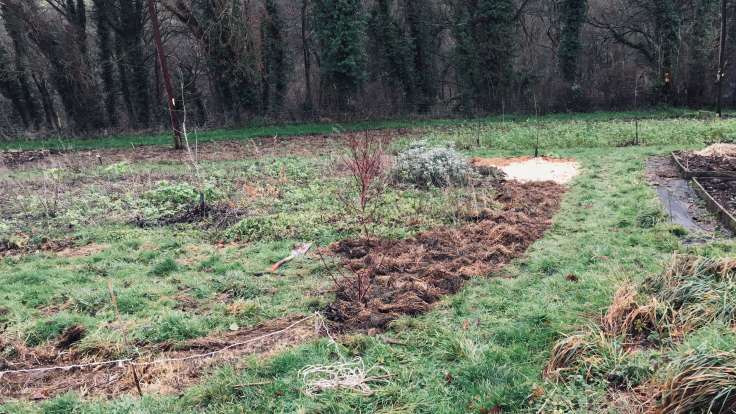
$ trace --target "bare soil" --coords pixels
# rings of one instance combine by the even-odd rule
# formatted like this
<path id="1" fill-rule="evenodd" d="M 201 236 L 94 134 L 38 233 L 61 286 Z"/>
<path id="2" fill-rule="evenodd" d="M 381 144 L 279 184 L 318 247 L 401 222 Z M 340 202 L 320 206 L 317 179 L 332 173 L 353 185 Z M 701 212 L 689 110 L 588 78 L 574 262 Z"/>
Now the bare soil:
<path id="1" fill-rule="evenodd" d="M 92 243 L 84 246 L 72 247 L 63 248 L 65 249 L 57 252 L 58 256 L 66 258 L 85 257 L 91 256 L 102 252 L 110 246 L 103 244 Z"/>
<path id="2" fill-rule="evenodd" d="M 197 160 L 204 161 L 228 161 L 269 156 L 311 156 L 328 154 L 342 151 L 345 141 L 354 134 L 366 134 L 364 132 L 322 135 L 258 138 L 243 140 L 219 141 L 202 143 L 195 146 L 194 137 L 190 135 L 190 147 Z M 177 150 L 167 147 L 150 145 L 130 148 L 71 151 L 52 154 L 45 150 L 44 156 L 40 156 L 38 151 L 14 151 L 12 157 L 24 160 L 20 162 L 6 162 L 6 167 L 14 169 L 40 168 L 72 164 L 79 168 L 101 165 L 113 164 L 124 161 L 133 162 L 190 162 L 191 156 L 187 151 Z M 389 141 L 418 134 L 418 130 L 398 129 L 368 131 L 378 139 L 383 138 Z"/>
<path id="3" fill-rule="evenodd" d="M 47 150 L 30 150 L 26 151 L 14 150 L 7 150 L 5 151 L 0 151 L 0 165 L 3 165 L 7 167 L 16 167 L 23 164 L 37 162 L 46 158 L 51 155 L 51 152 Z"/>
<path id="4" fill-rule="evenodd" d="M 290 346 L 305 342 L 320 335 L 314 319 L 307 320 L 284 332 L 279 332 L 304 318 L 302 314 L 271 321 L 248 329 L 191 340 L 172 349 L 171 345 L 161 344 L 144 347 L 140 350 L 142 357 L 136 359 L 137 364 L 167 358 L 184 358 L 222 349 L 230 345 L 242 343 L 269 334 L 273 335 L 207 358 L 197 358 L 138 366 L 136 371 L 143 394 L 176 394 L 197 382 L 202 374 L 215 365 L 230 362 L 243 365 L 242 355 L 270 356 Z M 14 374 L 6 374 L 0 378 L 0 403 L 14 399 L 43 400 L 71 391 L 79 392 L 82 397 L 92 395 L 110 398 L 123 394 L 135 394 L 137 390 L 130 366 L 125 364 L 97 367 Z M 79 332 L 69 332 L 66 342 L 44 348 L 27 348 L 21 344 L 0 342 L 0 355 L 15 354 L 12 358 L 0 357 L 0 370 L 48 367 L 93 362 L 91 358 L 80 355 L 73 349 L 67 351 L 63 350 L 76 340 Z"/>
<path id="5" fill-rule="evenodd" d="M 732 214 L 736 214 L 736 180 L 731 179 L 731 180 L 715 178 L 700 178 L 698 180 L 703 186 L 706 191 L 722 206 Z"/>
<path id="6" fill-rule="evenodd" d="M 521 256 L 533 242 L 540 238 L 549 227 L 565 191 L 564 187 L 552 182 L 536 183 L 522 183 L 510 181 L 499 185 L 497 199 L 503 207 L 477 221 L 464 224 L 458 227 L 446 227 L 422 233 L 413 238 L 399 241 L 369 239 L 347 240 L 334 244 L 330 249 L 342 258 L 343 265 L 353 274 L 346 277 L 347 283 L 338 284 L 335 301 L 326 309 L 327 317 L 340 324 L 343 329 L 384 329 L 392 321 L 403 315 L 413 315 L 425 312 L 443 296 L 457 292 L 471 276 L 488 276 L 499 270 L 513 259 Z"/>
<path id="7" fill-rule="evenodd" d="M 53 252 L 58 254 L 63 257 L 74 257 L 88 255 L 84 247 L 74 248 L 75 239 L 67 237 L 59 240 L 47 240 L 39 245 L 30 243 L 19 244 L 15 242 L 0 239 L 0 259 L 5 256 L 11 256 L 27 254 L 37 251 Z M 80 251 L 76 252 L 78 248 Z M 90 252 L 92 255 L 94 252 Z"/>
<path id="8" fill-rule="evenodd" d="M 689 170 L 697 173 L 700 172 L 723 172 L 733 174 L 736 170 L 736 157 L 722 156 L 718 155 L 706 156 L 684 151 L 675 152 L 675 156 L 679 159 L 682 165 Z"/>

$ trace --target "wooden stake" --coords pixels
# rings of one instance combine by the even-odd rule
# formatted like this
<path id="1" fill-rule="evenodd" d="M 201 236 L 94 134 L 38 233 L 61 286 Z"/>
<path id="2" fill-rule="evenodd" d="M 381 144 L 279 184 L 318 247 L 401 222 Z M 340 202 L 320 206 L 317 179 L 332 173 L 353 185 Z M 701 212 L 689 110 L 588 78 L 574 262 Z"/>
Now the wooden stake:
<path id="1" fill-rule="evenodd" d="M 130 365 L 132 373 L 136 387 L 139 397 L 143 397 L 142 388 L 141 390 L 140 381 L 136 371 L 135 366 L 131 363 Z"/>

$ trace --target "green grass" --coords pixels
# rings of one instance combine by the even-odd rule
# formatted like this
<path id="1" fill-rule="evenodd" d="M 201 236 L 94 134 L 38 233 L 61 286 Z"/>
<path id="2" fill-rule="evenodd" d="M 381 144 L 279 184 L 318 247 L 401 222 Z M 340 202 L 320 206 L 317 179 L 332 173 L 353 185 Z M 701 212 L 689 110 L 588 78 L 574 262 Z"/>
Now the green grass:
<path id="1" fill-rule="evenodd" d="M 529 122 L 533 117 L 526 115 L 493 116 L 474 120 L 460 119 L 406 119 L 367 121 L 340 123 L 329 122 L 319 123 L 301 123 L 274 125 L 255 125 L 237 129 L 219 129 L 190 132 L 190 139 L 201 143 L 226 140 L 244 140 L 260 137 L 280 137 L 328 134 L 338 131 L 361 131 L 367 129 L 424 128 L 463 126 L 471 125 L 474 129 L 477 124 L 490 125 L 507 122 Z M 29 150 L 39 149 L 72 150 L 114 148 L 128 148 L 146 145 L 170 145 L 172 138 L 170 133 L 164 132 L 150 135 L 138 134 L 99 136 L 80 138 L 62 136 L 42 139 L 23 139 L 0 141 L 0 149 Z M 652 119 L 687 118 L 698 117 L 698 112 L 672 108 L 667 108 L 654 111 L 608 112 L 600 112 L 585 114 L 553 114 L 542 117 L 540 122 L 547 124 L 567 121 L 571 119 L 588 122 L 603 122 L 612 120 Z"/>
<path id="2" fill-rule="evenodd" d="M 661 272 L 672 252 L 685 249 L 664 217 L 653 190 L 642 179 L 646 157 L 679 148 L 702 145 L 702 141 L 736 133 L 734 121 L 652 120 L 641 123 L 646 146 L 612 148 L 623 140 L 631 125 L 626 121 L 568 117 L 550 121 L 541 132 L 544 154 L 575 158 L 583 165 L 582 175 L 573 183 L 549 232 L 529 250 L 528 254 L 503 270 L 503 277 L 472 279 L 460 293 L 444 299 L 426 315 L 400 318 L 381 336 L 351 335 L 340 339 L 342 355 L 361 357 L 367 365 L 383 365 L 391 374 L 387 384 L 374 386 L 374 395 L 364 396 L 346 391 L 329 391 L 315 398 L 304 396 L 300 370 L 308 365 L 338 362 L 334 347 L 324 338 L 265 359 L 249 358 L 245 369 L 219 368 L 181 396 L 122 397 L 111 401 L 82 401 L 71 393 L 48 402 L 7 404 L 0 412 L 154 413 L 317 412 L 442 413 L 482 412 L 497 406 L 508 412 L 530 411 L 542 402 L 528 399 L 539 386 L 561 411 L 589 412 L 606 398 L 606 389 L 599 384 L 576 383 L 558 388 L 544 383 L 540 373 L 555 341 L 587 324 L 607 307 L 618 285 Z M 121 310 L 135 338 L 153 342 L 183 340 L 236 325 L 245 326 L 291 313 L 308 313 L 323 307 L 331 298 L 303 294 L 331 285 L 314 260 L 298 259 L 277 276 L 252 276 L 287 254 L 295 241 L 309 239 L 325 243 L 356 233 L 355 223 L 342 220 L 334 194 L 345 182 L 324 174 L 332 159 L 328 156 L 205 163 L 202 168 L 228 198 L 240 191 L 232 183 L 239 180 L 265 187 L 275 183 L 282 168 L 270 168 L 271 162 L 283 162 L 288 178 L 278 194 L 247 201 L 258 223 L 236 224 L 237 231 L 219 233 L 193 226 L 136 229 L 124 221 L 133 213 L 157 207 L 149 204 L 121 207 L 117 213 L 95 213 L 94 225 L 81 224 L 75 232 L 80 239 L 110 246 L 94 256 L 68 259 L 41 253 L 0 262 L 0 305 L 11 311 L 0 315 L 0 324 L 9 326 L 3 335 L 43 343 L 71 324 L 82 323 L 92 333 L 82 341 L 82 350 L 97 355 L 108 349 L 125 354 L 119 335 L 103 326 L 115 316 L 106 295 L 106 280 L 113 280 Z M 390 197 L 379 234 L 398 238 L 454 219 L 446 213 L 461 195 L 440 191 L 396 190 Z M 523 121 L 492 124 L 481 128 L 483 149 L 473 146 L 473 126 L 434 129 L 426 135 L 430 141 L 466 144 L 468 155 L 489 156 L 528 154 L 537 131 Z M 730 343 L 725 329 L 711 326 L 682 346 L 691 348 L 720 341 Z M 714 257 L 732 254 L 736 246 L 728 240 L 697 249 Z M 170 169 L 167 164 L 149 163 L 134 167 L 125 174 L 140 176 Z M 126 191 L 107 191 L 80 189 L 79 201 L 95 195 L 124 200 Z M 636 371 L 644 362 L 616 360 L 617 349 L 610 349 L 612 368 Z M 198 311 L 180 311 L 172 298 L 181 293 L 195 299 Z M 243 242 L 223 249 L 211 243 L 228 233 Z M 239 306 L 228 307 L 217 298 L 224 293 Z M 46 317 L 42 310 L 64 305 L 62 311 Z M 408 217 L 419 216 L 420 225 L 406 226 Z M 28 174 L 16 179 L 39 180 L 38 175 Z M 237 384 L 261 383 L 265 385 L 242 387 Z M 566 279 L 569 274 L 577 276 L 577 283 Z M 135 187 L 134 193 L 154 188 Z"/>

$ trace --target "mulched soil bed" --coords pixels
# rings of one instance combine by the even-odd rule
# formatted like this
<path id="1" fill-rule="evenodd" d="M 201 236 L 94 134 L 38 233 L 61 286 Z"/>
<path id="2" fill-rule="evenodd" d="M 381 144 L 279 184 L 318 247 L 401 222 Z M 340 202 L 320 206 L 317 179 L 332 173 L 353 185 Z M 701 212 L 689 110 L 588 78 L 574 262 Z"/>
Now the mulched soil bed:
<path id="1" fill-rule="evenodd" d="M 680 151 L 674 153 L 682 165 L 687 169 L 695 173 L 714 172 L 736 173 L 736 158 L 732 157 L 716 156 L 702 156 L 690 152 Z"/>
<path id="2" fill-rule="evenodd" d="M 712 178 L 700 178 L 698 180 L 704 188 L 713 198 L 733 215 L 736 215 L 736 180 L 731 180 Z"/>
<path id="3" fill-rule="evenodd" d="M 552 223 L 552 218 L 559 206 L 565 188 L 552 182 L 522 184 L 510 181 L 499 186 L 497 199 L 503 206 L 500 210 L 476 222 L 424 232 L 411 239 L 394 241 L 390 240 L 362 239 L 341 241 L 331 246 L 332 252 L 342 258 L 342 263 L 349 273 L 337 286 L 336 299 L 326 310 L 327 317 L 341 325 L 343 329 L 384 329 L 389 323 L 402 315 L 413 315 L 425 312 L 443 296 L 457 292 L 470 277 L 489 275 L 523 254 L 531 244 L 542 236 Z"/>

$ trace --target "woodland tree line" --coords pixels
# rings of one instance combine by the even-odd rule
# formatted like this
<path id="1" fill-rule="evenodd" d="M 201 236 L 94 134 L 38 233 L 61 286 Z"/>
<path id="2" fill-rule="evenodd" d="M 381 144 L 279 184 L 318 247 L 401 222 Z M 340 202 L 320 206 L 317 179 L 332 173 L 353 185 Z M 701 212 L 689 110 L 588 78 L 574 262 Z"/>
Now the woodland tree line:
<path id="1" fill-rule="evenodd" d="M 408 115 L 434 115 L 634 108 L 661 104 L 705 108 L 715 103 L 721 19 L 725 15 L 729 39 L 736 39 L 736 24 L 730 24 L 735 10 L 729 4 L 721 14 L 721 0 L 154 0 L 178 110 L 190 126 L 226 126 L 242 124 L 252 119 L 291 120 Z M 147 0 L 3 0 L 0 4 L 3 29 L 0 40 L 0 122 L 4 133 L 61 131 L 79 133 L 158 128 L 169 122 L 162 72 L 157 60 Z M 736 65 L 726 66 L 723 89 L 724 105 L 736 105 Z M 733 61 L 736 53 L 726 40 L 722 62 Z"/>

